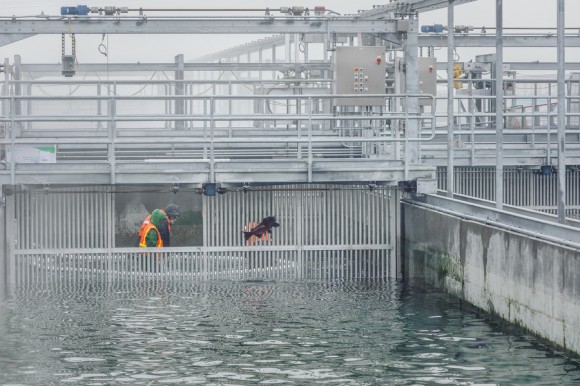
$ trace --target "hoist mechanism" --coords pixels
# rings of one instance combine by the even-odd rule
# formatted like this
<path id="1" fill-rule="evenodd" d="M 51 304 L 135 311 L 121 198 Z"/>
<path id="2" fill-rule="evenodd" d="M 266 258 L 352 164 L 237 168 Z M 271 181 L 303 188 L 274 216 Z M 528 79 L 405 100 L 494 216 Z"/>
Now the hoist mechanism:
<path id="1" fill-rule="evenodd" d="M 76 41 L 75 34 L 71 34 L 71 42 L 72 48 L 70 56 L 66 54 L 65 46 L 66 38 L 65 34 L 62 34 L 62 75 L 66 77 L 71 77 L 75 75 L 76 71 Z"/>
<path id="2" fill-rule="evenodd" d="M 77 6 L 65 6 L 61 7 L 61 16 L 88 16 L 90 13 L 109 16 L 112 15 L 119 15 L 122 13 L 128 13 L 128 7 L 117 7 L 113 6 L 99 7 L 90 7 L 86 5 L 79 5 Z"/>

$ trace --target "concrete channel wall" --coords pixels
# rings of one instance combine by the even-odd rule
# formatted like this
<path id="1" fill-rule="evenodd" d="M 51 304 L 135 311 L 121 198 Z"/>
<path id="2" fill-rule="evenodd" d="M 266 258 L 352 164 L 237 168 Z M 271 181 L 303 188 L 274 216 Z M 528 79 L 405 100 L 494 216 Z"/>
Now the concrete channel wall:
<path id="1" fill-rule="evenodd" d="M 564 349 L 580 354 L 580 230 L 571 227 L 540 223 L 543 233 L 529 234 L 530 225 L 523 229 L 517 228 L 518 216 L 514 217 L 512 225 L 494 220 L 500 211 L 502 219 L 506 218 L 506 212 L 489 209 L 479 208 L 475 211 L 464 208 L 454 214 L 451 210 L 437 208 L 437 203 L 414 202 L 406 199 L 402 204 L 402 255 L 405 278 L 411 282 L 422 283 L 440 288 L 483 310 L 524 328 Z M 523 222 L 535 220 L 527 218 Z"/>

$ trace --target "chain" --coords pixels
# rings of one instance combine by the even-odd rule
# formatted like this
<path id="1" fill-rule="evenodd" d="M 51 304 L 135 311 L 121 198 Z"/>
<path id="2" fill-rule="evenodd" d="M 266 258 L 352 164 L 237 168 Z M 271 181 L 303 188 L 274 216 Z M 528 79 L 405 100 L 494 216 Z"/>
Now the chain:
<path id="1" fill-rule="evenodd" d="M 71 34 L 72 48 L 72 56 L 75 57 L 76 57 L 76 39 L 75 34 Z M 66 53 L 65 52 L 65 35 L 63 32 L 62 37 L 61 45 L 62 49 L 62 56 L 64 57 Z"/>

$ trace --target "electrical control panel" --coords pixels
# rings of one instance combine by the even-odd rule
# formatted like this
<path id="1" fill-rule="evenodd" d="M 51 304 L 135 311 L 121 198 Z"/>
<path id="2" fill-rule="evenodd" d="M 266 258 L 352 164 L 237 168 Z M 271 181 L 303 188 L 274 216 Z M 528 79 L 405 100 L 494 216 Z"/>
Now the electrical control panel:
<path id="1" fill-rule="evenodd" d="M 334 103 L 339 106 L 381 106 L 385 104 L 384 98 L 374 97 L 364 98 L 364 95 L 381 94 L 385 94 L 385 77 L 386 73 L 385 56 L 385 47 L 365 46 L 357 46 L 353 47 L 337 47 L 334 58 L 335 64 L 335 94 L 355 94 L 362 97 L 350 98 L 337 98 Z"/>
<path id="2" fill-rule="evenodd" d="M 428 57 L 420 57 L 418 60 L 418 83 L 419 93 L 435 96 L 437 95 L 437 63 L 436 58 Z M 394 75 L 395 85 L 395 94 L 406 94 L 406 65 L 402 58 L 396 57 L 395 60 L 395 71 Z M 424 106 L 431 105 L 432 100 L 427 98 L 419 98 L 419 105 Z"/>

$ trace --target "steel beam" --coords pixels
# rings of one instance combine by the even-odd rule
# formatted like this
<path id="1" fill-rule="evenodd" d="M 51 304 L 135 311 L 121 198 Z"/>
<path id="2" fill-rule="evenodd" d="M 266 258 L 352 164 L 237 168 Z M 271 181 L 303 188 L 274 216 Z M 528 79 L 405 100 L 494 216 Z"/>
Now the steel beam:
<path id="1" fill-rule="evenodd" d="M 445 8 L 448 6 L 448 0 L 397 0 L 385 5 L 376 7 L 370 10 L 359 13 L 359 17 L 370 18 L 376 18 L 389 17 L 390 14 L 394 12 L 403 12 L 407 13 L 422 12 Z M 456 5 L 459 5 L 475 1 L 477 0 L 456 0 Z"/>
<path id="2" fill-rule="evenodd" d="M 214 71 L 218 72 L 225 71 L 275 71 L 296 70 L 296 64 L 292 63 L 184 63 L 183 71 Z M 177 66 L 173 63 L 111 63 L 107 64 L 99 63 L 77 63 L 77 73 L 90 72 L 102 72 L 107 71 L 111 73 L 118 72 L 134 72 L 177 71 Z M 512 71 L 557 71 L 559 63 L 553 62 L 503 62 Z M 22 71 L 28 73 L 45 73 L 49 74 L 60 73 L 62 70 L 62 64 L 47 63 L 43 64 L 21 64 Z M 319 63 L 299 63 L 300 70 L 320 70 L 327 71 L 331 69 L 332 65 L 328 63 L 317 62 Z M 564 64 L 566 71 L 580 71 L 580 62 L 568 62 Z M 437 62 L 437 70 L 442 71 L 447 71 L 447 62 Z"/>
<path id="3" fill-rule="evenodd" d="M 331 34 L 338 33 L 355 34 L 360 33 L 383 34 L 393 34 L 392 39 L 397 40 L 397 20 L 364 20 L 349 18 L 316 18 L 261 17 L 245 18 L 146 18 L 122 17 L 116 18 L 88 17 L 86 18 L 33 19 L 24 19 L 0 18 L 0 31 L 4 34 L 115 34 L 280 34 L 289 33 L 312 34 Z"/>
<path id="4" fill-rule="evenodd" d="M 503 47 L 557 47 L 557 36 L 551 34 L 541 35 L 509 35 L 503 34 Z M 496 47 L 496 35 L 492 34 L 476 35 L 478 34 L 455 34 L 455 47 Z M 446 42 L 446 35 L 440 34 L 431 34 L 429 35 L 423 34 L 418 37 L 420 47 L 438 47 L 445 46 Z M 580 35 L 566 35 L 566 47 L 580 47 Z"/>
<path id="5" fill-rule="evenodd" d="M 505 62 L 504 60 L 504 65 L 508 66 L 510 71 L 556 71 L 560 63 L 552 62 Z M 580 62 L 569 62 L 564 63 L 565 71 L 580 71 Z M 447 70 L 447 62 L 437 62 L 437 70 L 443 71 Z"/>
<path id="6" fill-rule="evenodd" d="M 2 46 L 16 42 L 25 39 L 29 37 L 34 36 L 34 34 L 11 33 L 1 33 L 0 36 L 0 46 Z"/>
<path id="7" fill-rule="evenodd" d="M 298 64 L 292 63 L 183 63 L 183 68 L 174 63 L 79 63 L 76 72 L 97 72 L 101 71 L 116 72 L 138 72 L 173 71 L 182 70 L 186 72 L 191 71 L 214 71 L 218 72 L 225 71 L 275 71 L 296 70 L 297 66 L 301 70 L 328 70 L 332 67 L 330 63 L 302 63 Z M 62 64 L 21 64 L 22 72 L 35 73 L 41 72 L 46 73 L 62 72 Z"/>

